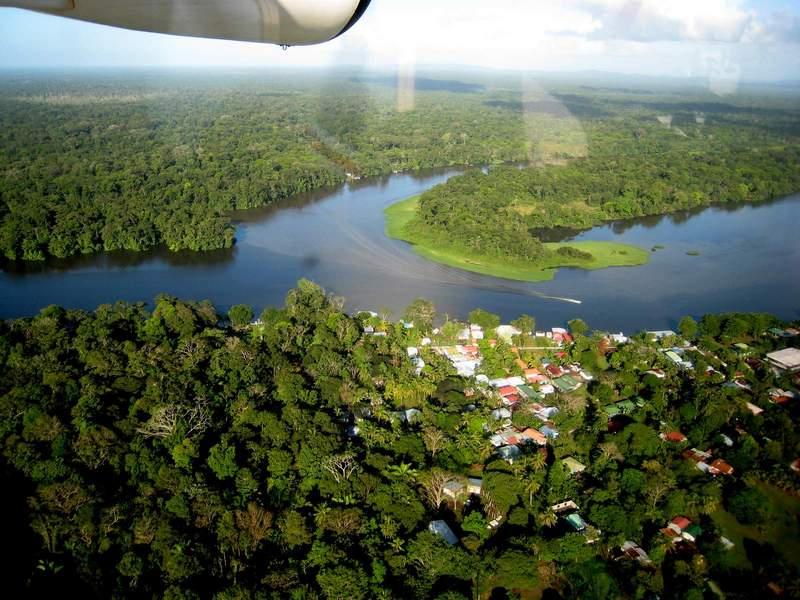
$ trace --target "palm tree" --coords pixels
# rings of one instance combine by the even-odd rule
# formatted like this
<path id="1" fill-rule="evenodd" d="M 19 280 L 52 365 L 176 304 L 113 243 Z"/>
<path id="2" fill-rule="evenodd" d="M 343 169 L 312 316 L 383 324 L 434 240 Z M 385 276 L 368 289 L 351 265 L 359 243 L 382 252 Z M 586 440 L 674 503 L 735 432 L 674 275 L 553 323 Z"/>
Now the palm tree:
<path id="1" fill-rule="evenodd" d="M 551 528 L 557 523 L 558 519 L 557 515 L 551 511 L 546 511 L 538 515 L 536 519 L 539 525 L 545 528 Z"/>
<path id="2" fill-rule="evenodd" d="M 528 478 L 525 485 L 525 492 L 528 494 L 529 506 L 533 506 L 533 499 L 535 495 L 539 490 L 541 486 L 540 482 L 532 478 Z"/>
<path id="3" fill-rule="evenodd" d="M 398 465 L 392 465 L 387 468 L 387 473 L 397 478 L 415 480 L 418 474 L 418 471 L 412 467 L 411 463 L 401 463 Z"/>
<path id="4" fill-rule="evenodd" d="M 541 471 L 546 465 L 547 457 L 541 452 L 536 451 L 530 458 L 530 464 L 535 472 Z"/>

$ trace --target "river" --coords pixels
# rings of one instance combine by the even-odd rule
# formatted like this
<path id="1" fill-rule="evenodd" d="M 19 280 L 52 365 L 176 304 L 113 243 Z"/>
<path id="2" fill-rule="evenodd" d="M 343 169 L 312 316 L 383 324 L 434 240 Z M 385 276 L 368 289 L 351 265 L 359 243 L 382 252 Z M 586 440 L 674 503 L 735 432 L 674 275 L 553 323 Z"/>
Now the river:
<path id="1" fill-rule="evenodd" d="M 348 310 L 392 308 L 396 317 L 415 297 L 430 298 L 440 311 L 461 318 L 478 306 L 510 320 L 524 312 L 536 317 L 539 326 L 555 326 L 580 316 L 593 328 L 628 331 L 674 327 L 681 316 L 728 311 L 766 311 L 787 319 L 800 318 L 800 195 L 764 204 L 712 207 L 701 211 L 608 224 L 576 235 L 579 240 L 614 240 L 650 248 L 661 245 L 647 265 L 599 270 L 561 269 L 551 282 L 523 283 L 473 274 L 432 263 L 416 255 L 408 244 L 385 237 L 382 210 L 388 205 L 446 180 L 456 171 L 430 171 L 355 182 L 337 189 L 319 190 L 265 208 L 234 215 L 239 224 L 235 248 L 211 253 L 173 253 L 163 250 L 147 253 L 114 253 L 25 265 L 9 264 L 0 274 L 0 317 L 30 316 L 49 304 L 89 309 L 118 300 L 151 302 L 161 292 L 187 299 L 210 299 L 220 310 L 241 302 L 260 308 L 282 304 L 286 293 L 300 277 L 310 278 L 346 300 Z"/>

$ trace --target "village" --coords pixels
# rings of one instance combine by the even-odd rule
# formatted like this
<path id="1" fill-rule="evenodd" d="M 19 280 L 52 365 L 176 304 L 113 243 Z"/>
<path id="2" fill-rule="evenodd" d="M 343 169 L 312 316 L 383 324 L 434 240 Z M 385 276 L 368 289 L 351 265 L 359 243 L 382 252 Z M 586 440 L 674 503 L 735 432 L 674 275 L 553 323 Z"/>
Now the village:
<path id="1" fill-rule="evenodd" d="M 462 411 L 468 415 L 484 406 L 488 418 L 480 423 L 484 438 L 493 455 L 511 464 L 537 454 L 550 464 L 560 464 L 567 478 L 579 477 L 589 466 L 570 454 L 568 441 L 576 429 L 575 413 L 587 403 L 587 389 L 597 375 L 575 358 L 576 334 L 560 327 L 544 331 L 523 331 L 511 325 L 500 325 L 489 331 L 474 322 L 458 328 L 456 343 L 447 343 L 438 327 L 427 334 L 413 335 L 414 323 L 400 322 L 409 338 L 418 342 L 406 347 L 407 357 L 417 377 L 423 376 L 428 360 L 441 356 L 465 383 L 465 394 L 471 401 Z M 735 370 L 717 354 L 701 348 L 674 331 L 649 331 L 630 337 L 622 333 L 596 333 L 598 351 L 606 358 L 623 349 L 632 350 L 639 363 L 640 376 L 662 381 L 669 379 L 701 379 L 715 387 L 739 394 L 747 411 L 756 418 L 772 405 L 796 410 L 800 380 L 800 349 L 789 347 L 758 356 L 757 341 L 732 343 L 725 353 L 740 358 L 745 370 Z M 658 436 L 667 447 L 674 448 L 686 462 L 712 479 L 738 476 L 725 453 L 751 434 L 738 425 L 720 432 L 714 447 L 692 448 L 687 435 L 661 421 Z M 580 498 L 566 498 L 550 506 L 547 519 L 555 532 L 582 534 L 587 545 L 596 543 L 603 533 L 581 513 Z M 690 554 L 699 552 L 697 542 L 707 533 L 696 523 L 679 513 L 660 529 L 661 538 Z M 635 421 L 636 413 L 646 409 L 647 401 L 638 397 L 606 402 L 600 408 L 606 424 L 604 435 L 618 433 Z M 468 507 L 472 499 L 481 497 L 484 486 L 480 477 L 450 477 L 442 487 L 442 498 Z M 652 561 L 639 540 L 625 540 L 616 550 L 618 560 L 632 560 L 647 568 Z M 751 382 L 756 369 L 767 368 L 776 379 L 788 380 L 795 387 L 769 388 L 766 394 L 754 393 Z M 502 345 L 509 357 L 503 377 L 491 377 L 483 367 L 486 353 L 493 351 Z M 452 525 L 441 519 L 430 522 L 429 529 L 451 546 L 460 543 Z M 763 331 L 763 339 L 782 344 L 799 337 L 800 330 L 773 328 Z M 423 420 L 421 410 L 412 409 L 396 413 L 396 417 L 406 425 Z M 492 532 L 502 525 L 504 514 L 488 511 L 486 528 Z M 718 534 L 715 542 L 726 551 L 736 546 L 727 536 Z M 368 324 L 364 332 L 379 336 L 387 335 Z M 792 471 L 800 473 L 800 458 L 790 464 Z"/>

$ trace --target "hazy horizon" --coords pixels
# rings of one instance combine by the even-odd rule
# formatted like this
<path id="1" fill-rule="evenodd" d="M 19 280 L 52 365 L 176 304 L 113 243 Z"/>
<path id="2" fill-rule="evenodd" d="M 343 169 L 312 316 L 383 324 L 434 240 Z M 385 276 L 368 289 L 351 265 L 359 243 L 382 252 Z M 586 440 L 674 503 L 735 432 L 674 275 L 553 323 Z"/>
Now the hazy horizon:
<path id="1" fill-rule="evenodd" d="M 361 21 L 344 36 L 321 46 L 290 48 L 287 52 L 270 45 L 181 37 L 122 30 L 14 9 L 0 9 L 0 70 L 58 68 L 247 67 L 289 68 L 304 67 L 333 68 L 345 66 L 370 70 L 408 64 L 417 68 L 460 68 L 531 73 L 573 73 L 592 72 L 671 78 L 701 78 L 762 82 L 800 79 L 800 5 L 789 0 L 710 0 L 703 2 L 676 0 L 667 6 L 654 0 L 632 3 L 619 0 L 568 0 L 555 6 L 542 1 L 501 0 L 488 6 L 478 0 L 443 0 L 433 3 L 411 0 L 401 2 L 375 1 Z"/>

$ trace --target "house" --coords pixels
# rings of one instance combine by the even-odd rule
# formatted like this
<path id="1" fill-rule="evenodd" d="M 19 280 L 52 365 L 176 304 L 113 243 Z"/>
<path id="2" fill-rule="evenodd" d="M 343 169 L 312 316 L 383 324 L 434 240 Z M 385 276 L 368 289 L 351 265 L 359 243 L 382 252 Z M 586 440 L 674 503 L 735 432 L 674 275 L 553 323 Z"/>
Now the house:
<path id="1" fill-rule="evenodd" d="M 392 414 L 402 422 L 409 423 L 413 423 L 418 421 L 422 418 L 422 413 L 417 409 L 412 408 L 404 411 L 399 411 Z"/>
<path id="2" fill-rule="evenodd" d="M 583 472 L 587 467 L 572 457 L 568 457 L 561 460 L 562 464 L 569 470 L 571 476 L 572 475 Z"/>
<path id="3" fill-rule="evenodd" d="M 541 373 L 538 369 L 534 368 L 525 368 L 523 371 L 525 378 L 528 379 L 529 377 L 533 377 L 541 375 Z"/>
<path id="4" fill-rule="evenodd" d="M 502 398 L 503 397 L 508 396 L 513 394 L 517 394 L 517 388 L 513 386 L 507 385 L 500 388 L 499 387 L 499 392 Z"/>
<path id="5" fill-rule="evenodd" d="M 672 337 L 677 335 L 674 331 L 668 330 L 662 331 L 646 331 L 647 336 L 659 341 L 665 338 Z"/>
<path id="6" fill-rule="evenodd" d="M 532 407 L 532 411 L 536 417 L 544 421 L 551 419 L 554 416 L 559 413 L 559 409 L 556 407 L 543 407 L 537 404 Z"/>
<path id="7" fill-rule="evenodd" d="M 547 441 L 546 436 L 539 431 L 533 428 L 529 428 L 524 430 L 520 435 L 526 440 L 542 446 L 546 445 Z"/>
<path id="8" fill-rule="evenodd" d="M 572 500 L 568 500 L 561 503 L 551 506 L 551 511 L 556 514 L 569 510 L 579 511 L 579 507 Z"/>
<path id="9" fill-rule="evenodd" d="M 685 459 L 697 461 L 705 461 L 711 458 L 711 454 L 707 452 L 702 451 L 696 448 L 692 448 L 684 451 L 682 455 Z"/>
<path id="10" fill-rule="evenodd" d="M 533 388 L 527 385 L 522 385 L 517 388 L 517 391 L 527 399 L 535 401 L 543 399 L 543 395 L 541 394 Z"/>
<path id="11" fill-rule="evenodd" d="M 540 432 L 548 438 L 557 439 L 559 435 L 558 431 L 555 430 L 547 426 L 540 427 Z"/>
<path id="12" fill-rule="evenodd" d="M 570 376 L 568 375 L 564 375 L 554 379 L 552 382 L 561 392 L 566 393 L 574 391 L 580 388 L 581 384 Z"/>
<path id="13" fill-rule="evenodd" d="M 620 414 L 621 414 L 621 410 L 614 404 L 604 406 L 604 410 L 609 418 L 612 418 Z"/>
<path id="14" fill-rule="evenodd" d="M 673 350 L 668 350 L 665 354 L 670 360 L 680 367 L 689 369 L 693 367 L 692 361 L 685 360 L 676 352 Z"/>
<path id="15" fill-rule="evenodd" d="M 676 516 L 668 525 L 667 527 L 677 533 L 682 534 L 684 530 L 692 524 L 691 520 L 685 517 L 681 516 Z"/>
<path id="16" fill-rule="evenodd" d="M 499 408 L 491 411 L 490 415 L 493 419 L 497 420 L 506 419 L 510 419 L 512 415 L 511 411 L 506 408 Z"/>
<path id="17" fill-rule="evenodd" d="M 624 556 L 632 560 L 637 560 L 640 564 L 647 565 L 652 563 L 648 555 L 639 545 L 632 541 L 625 541 L 621 548 Z"/>
<path id="18" fill-rule="evenodd" d="M 691 524 L 682 531 L 682 537 L 686 540 L 691 542 L 695 542 L 702 534 L 702 530 L 699 526 L 695 524 Z"/>
<path id="19" fill-rule="evenodd" d="M 679 432 L 673 432 L 675 431 L 664 434 L 664 433 L 660 434 L 661 439 L 673 443 L 683 443 L 687 441 L 686 436 Z"/>
<path id="20" fill-rule="evenodd" d="M 407 350 L 408 357 L 411 358 L 415 357 L 419 355 L 419 349 L 415 347 L 408 347 Z"/>
<path id="21" fill-rule="evenodd" d="M 549 375 L 554 378 L 560 377 L 564 375 L 564 371 L 558 365 L 552 364 L 547 364 L 544 368 Z"/>
<path id="22" fill-rule="evenodd" d="M 574 531 L 579 532 L 586 530 L 587 525 L 579 513 L 575 512 L 565 517 L 564 519 L 568 526 L 570 526 Z"/>
<path id="23" fill-rule="evenodd" d="M 504 459 L 509 463 L 513 464 L 514 460 L 520 456 L 521 452 L 518 446 L 514 445 L 501 446 L 503 447 L 498 448 L 497 452 L 500 457 Z"/>
<path id="24" fill-rule="evenodd" d="M 547 384 L 539 386 L 539 392 L 544 395 L 547 395 L 555 393 L 555 389 L 553 385 Z"/>
<path id="25" fill-rule="evenodd" d="M 511 343 L 513 336 L 520 335 L 522 331 L 510 325 L 502 325 L 494 329 L 498 337 L 508 343 Z"/>
<path id="26" fill-rule="evenodd" d="M 769 393 L 769 400 L 771 403 L 778 404 L 784 406 L 790 404 L 792 401 L 797 399 L 798 395 L 795 391 L 788 391 L 781 389 L 772 389 Z"/>
<path id="27" fill-rule="evenodd" d="M 710 465 L 712 474 L 717 474 L 732 475 L 734 471 L 733 467 L 721 459 L 715 459 Z"/>
<path id="28" fill-rule="evenodd" d="M 748 409 L 753 415 L 757 416 L 761 415 L 764 411 L 765 410 L 761 408 L 754 404 L 750 402 L 746 402 L 746 405 Z"/>
<path id="29" fill-rule="evenodd" d="M 646 374 L 652 375 L 659 379 L 663 379 L 667 376 L 663 370 L 655 368 L 647 371 L 646 370 Z"/>
<path id="30" fill-rule="evenodd" d="M 467 490 L 468 494 L 473 495 L 481 495 L 482 491 L 483 484 L 482 479 L 476 478 L 467 478 Z"/>
<path id="31" fill-rule="evenodd" d="M 621 332 L 616 334 L 609 334 L 607 337 L 614 343 L 618 345 L 626 343 L 629 341 L 629 338 Z"/>
<path id="32" fill-rule="evenodd" d="M 786 348 L 786 349 L 766 354 L 766 357 L 770 364 L 778 370 L 789 373 L 793 373 L 800 372 L 800 349 L 794 348 Z"/>
<path id="33" fill-rule="evenodd" d="M 449 497 L 454 500 L 458 499 L 462 496 L 464 492 L 466 487 L 461 481 L 457 480 L 451 480 L 444 484 L 442 490 L 443 494 Z"/>
<path id="34" fill-rule="evenodd" d="M 452 530 L 445 521 L 439 520 L 431 521 L 429 525 L 429 531 L 443 539 L 447 544 L 452 546 L 458 543 L 459 540 Z"/>
<path id="35" fill-rule="evenodd" d="M 735 544 L 730 540 L 726 537 L 722 536 L 720 536 L 719 540 L 722 545 L 726 550 L 730 550 L 734 548 Z"/>
<path id="36" fill-rule="evenodd" d="M 522 396 L 518 394 L 512 394 L 507 396 L 503 397 L 502 401 L 504 405 L 511 407 L 517 404 L 522 400 Z"/>

